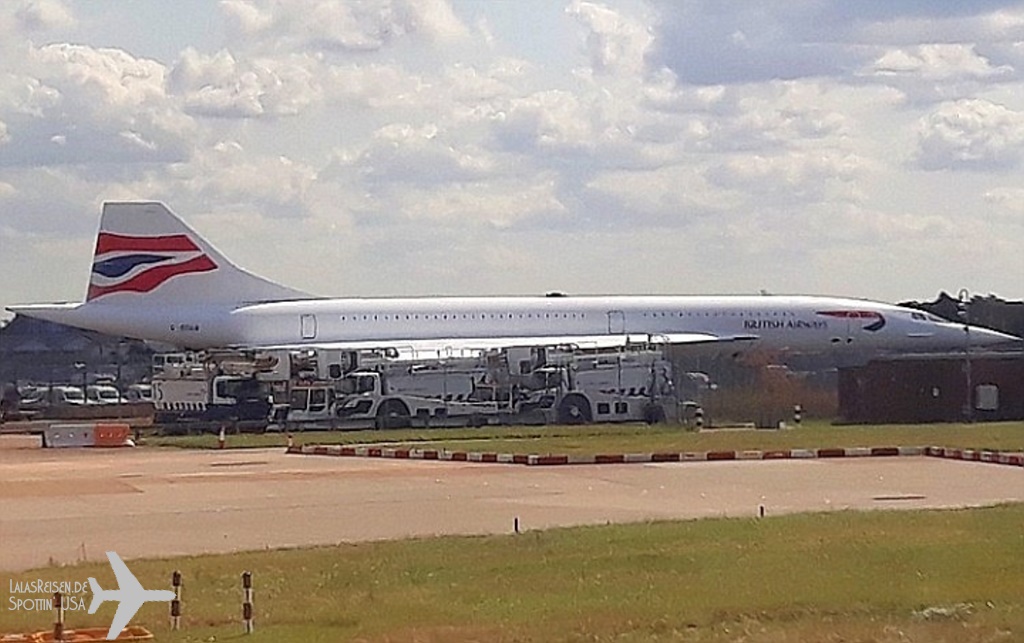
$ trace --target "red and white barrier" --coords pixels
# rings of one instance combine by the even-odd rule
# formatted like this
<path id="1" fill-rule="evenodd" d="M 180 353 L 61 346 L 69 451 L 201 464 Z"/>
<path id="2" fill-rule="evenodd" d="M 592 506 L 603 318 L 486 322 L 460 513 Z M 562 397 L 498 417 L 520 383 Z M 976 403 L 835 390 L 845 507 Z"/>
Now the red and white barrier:
<path id="1" fill-rule="evenodd" d="M 556 454 L 552 455 L 522 454 L 504 454 L 488 452 L 473 452 L 395 447 L 320 445 L 289 446 L 287 452 L 292 454 L 379 458 L 513 464 L 532 466 L 682 462 L 747 461 L 767 460 L 910 456 L 933 455 L 926 447 L 874 447 L 762 450 L 732 450 L 697 452 L 663 452 L 623 454 Z"/>
<path id="2" fill-rule="evenodd" d="M 107 447 L 135 446 L 131 438 L 131 427 L 126 423 L 67 423 L 65 424 L 53 424 L 43 429 L 43 446 L 49 448 Z"/>
<path id="3" fill-rule="evenodd" d="M 953 449 L 941 447 L 926 447 L 925 455 L 940 458 L 1014 466 L 1024 467 L 1024 453 L 1003 453 L 995 451 L 964 449 Z"/>

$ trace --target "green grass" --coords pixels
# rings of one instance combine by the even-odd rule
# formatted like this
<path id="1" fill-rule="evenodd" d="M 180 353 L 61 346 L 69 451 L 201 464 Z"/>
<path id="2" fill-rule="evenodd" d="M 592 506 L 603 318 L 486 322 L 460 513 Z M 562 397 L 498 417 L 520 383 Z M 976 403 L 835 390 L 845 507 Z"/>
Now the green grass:
<path id="1" fill-rule="evenodd" d="M 476 429 L 431 429 L 298 432 L 293 434 L 297 444 L 358 444 L 388 442 L 420 447 L 510 453 L 566 453 L 573 454 L 700 451 L 719 450 L 878 446 L 939 446 L 1024 451 L 1024 421 L 996 423 L 857 426 L 835 426 L 820 422 L 809 422 L 799 428 L 783 430 L 723 430 L 698 433 L 670 425 L 615 425 L 523 427 L 488 427 Z M 217 435 L 194 436 L 147 438 L 146 444 L 194 448 L 216 448 Z M 282 433 L 228 436 L 228 447 L 255 447 L 284 446 L 287 438 Z"/>
<path id="2" fill-rule="evenodd" d="M 134 622 L 149 627 L 161 642 L 205 641 L 232 638 L 241 632 L 239 574 L 246 569 L 254 571 L 257 632 L 245 640 L 282 642 L 335 641 L 1007 641 L 1024 639 L 1024 505 L 1009 505 L 983 509 L 911 512 L 844 512 L 783 516 L 764 519 L 723 519 L 563 529 L 504 536 L 439 538 L 133 562 L 129 565 L 147 588 L 167 586 L 172 569 L 182 569 L 185 579 L 184 632 L 169 633 L 164 605 L 146 605 Z M 115 584 L 107 564 L 89 564 L 76 567 L 38 570 L 14 575 L 13 581 L 36 579 L 83 580 L 92 574 L 106 587 Z M 15 612 L 0 610 L 0 631 L 44 629 L 50 625 L 50 613 Z M 114 609 L 106 604 L 96 616 L 74 612 L 69 625 L 108 625 Z M 923 608 L 943 607 L 947 614 L 925 619 Z"/>

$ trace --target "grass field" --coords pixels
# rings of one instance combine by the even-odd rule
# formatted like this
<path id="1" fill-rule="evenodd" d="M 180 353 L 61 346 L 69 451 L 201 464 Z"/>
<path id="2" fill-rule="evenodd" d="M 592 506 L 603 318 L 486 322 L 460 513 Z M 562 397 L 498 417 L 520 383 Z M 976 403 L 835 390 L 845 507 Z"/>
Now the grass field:
<path id="1" fill-rule="evenodd" d="M 1016 451 L 1024 451 L 1024 422 L 861 426 L 835 426 L 822 422 L 809 422 L 798 428 L 782 430 L 721 430 L 697 432 L 671 425 L 609 425 L 522 427 L 487 427 L 475 429 L 432 429 L 299 432 L 293 434 L 296 444 L 333 444 L 400 443 L 422 447 L 509 453 L 616 453 L 671 452 L 719 450 L 878 446 L 938 446 Z M 147 438 L 146 444 L 192 448 L 216 448 L 217 435 L 192 436 Z M 284 446 L 287 438 L 281 434 L 228 435 L 228 447 L 253 447 Z"/>
<path id="2" fill-rule="evenodd" d="M 231 640 L 240 634 L 240 572 L 254 572 L 256 634 L 244 640 L 284 642 L 337 641 L 885 641 L 1024 641 L 1024 505 L 969 510 L 804 514 L 761 519 L 724 519 L 564 529 L 491 537 L 455 537 L 133 562 L 131 568 L 147 588 L 167 587 L 172 569 L 184 572 L 184 631 L 168 632 L 166 605 L 147 604 L 133 622 L 151 628 L 163 642 Z M 77 581 L 94 575 L 105 588 L 116 585 L 105 563 L 37 570 L 15 575 L 10 583 L 35 579 Z M 15 612 L 5 605 L 0 613 L 0 631 L 25 631 L 50 627 L 50 612 Z M 114 607 L 105 604 L 98 614 L 70 613 L 69 626 L 108 626 Z"/>
<path id="3" fill-rule="evenodd" d="M 185 630 L 169 632 L 166 605 L 146 605 L 133 622 L 151 628 L 160 642 L 219 641 L 241 637 L 240 572 L 251 569 L 255 577 L 257 633 L 244 640 L 284 642 L 335 641 L 617 641 L 761 642 L 834 641 L 952 641 L 978 642 L 1024 640 L 1024 504 L 980 509 L 912 512 L 841 512 L 748 519 L 721 519 L 562 529 L 505 536 L 440 538 L 131 562 L 131 568 L 147 588 L 167 587 L 172 569 L 181 569 L 185 578 Z M 476 429 L 295 433 L 296 443 L 363 443 L 387 441 L 453 449 L 526 453 L 590 453 L 933 444 L 1024 451 L 1024 422 L 991 424 L 840 427 L 814 423 L 786 431 L 725 431 L 697 433 L 664 426 L 513 427 Z M 91 564 L 18 573 L 1 585 L 34 579 L 81 581 L 94 575 L 105 588 L 116 586 L 108 565 Z M 7 603 L 0 607 L 0 632 L 47 629 L 51 621 L 50 612 L 12 611 Z M 284 446 L 285 435 L 229 435 L 229 447 Z M 106 604 L 95 616 L 78 610 L 69 614 L 69 627 L 109 625 L 114 607 Z M 214 448 L 217 437 L 148 438 L 149 445 Z"/>

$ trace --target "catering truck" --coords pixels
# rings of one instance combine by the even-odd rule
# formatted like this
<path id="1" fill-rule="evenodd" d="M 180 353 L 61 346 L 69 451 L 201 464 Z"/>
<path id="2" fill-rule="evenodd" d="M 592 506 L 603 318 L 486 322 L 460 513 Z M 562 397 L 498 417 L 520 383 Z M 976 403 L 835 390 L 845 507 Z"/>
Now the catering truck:
<path id="1" fill-rule="evenodd" d="M 250 353 L 227 351 L 214 353 L 167 353 L 154 355 L 152 371 L 152 400 L 154 407 L 154 423 L 161 429 L 168 432 L 192 430 L 216 430 L 228 424 L 236 428 L 251 430 L 265 430 L 271 407 L 273 382 L 287 379 L 280 372 L 275 379 L 274 360 Z"/>

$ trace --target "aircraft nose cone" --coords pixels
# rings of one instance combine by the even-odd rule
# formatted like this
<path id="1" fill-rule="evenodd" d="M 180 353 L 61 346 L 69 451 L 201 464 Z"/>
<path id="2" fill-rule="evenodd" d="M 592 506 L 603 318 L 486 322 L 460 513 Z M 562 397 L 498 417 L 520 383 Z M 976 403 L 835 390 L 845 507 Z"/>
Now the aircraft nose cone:
<path id="1" fill-rule="evenodd" d="M 971 326 L 969 332 L 970 337 L 969 340 L 971 346 L 984 347 L 990 347 L 1003 345 L 1010 347 L 1021 348 L 1024 344 L 1024 339 L 1016 336 L 989 329 L 975 327 Z"/>

